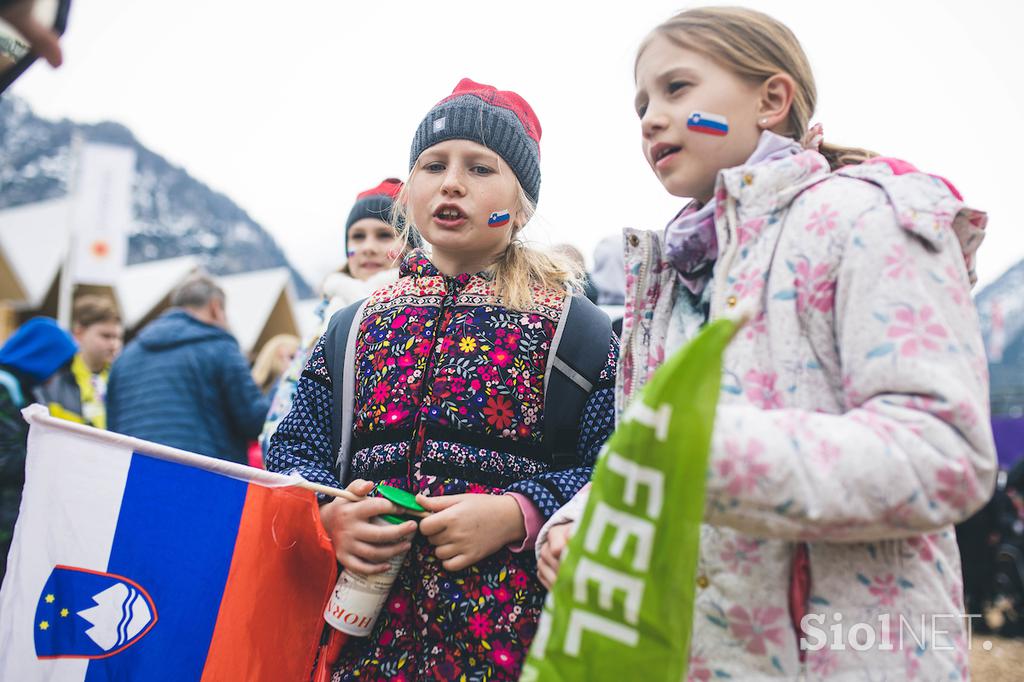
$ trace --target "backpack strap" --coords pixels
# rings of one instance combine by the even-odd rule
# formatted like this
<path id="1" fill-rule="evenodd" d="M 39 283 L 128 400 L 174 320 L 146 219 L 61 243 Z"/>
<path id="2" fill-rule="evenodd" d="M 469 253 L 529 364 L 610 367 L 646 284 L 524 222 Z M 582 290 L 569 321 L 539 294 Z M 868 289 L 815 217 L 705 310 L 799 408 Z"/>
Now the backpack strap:
<path id="1" fill-rule="evenodd" d="M 336 457 L 336 470 L 340 484 L 344 485 L 351 457 L 351 442 L 354 413 L 355 369 L 355 346 L 358 330 L 368 299 L 363 299 L 338 311 L 332 316 L 325 334 L 324 350 L 327 368 L 332 380 L 331 451 Z"/>
<path id="2" fill-rule="evenodd" d="M 551 456 L 554 469 L 569 468 L 578 458 L 576 451 L 579 434 L 579 426 L 584 409 L 606 363 L 612 332 L 611 320 L 602 310 L 584 296 L 577 294 L 567 298 L 550 349 L 545 383 L 544 418 L 545 422 L 544 443 Z"/>

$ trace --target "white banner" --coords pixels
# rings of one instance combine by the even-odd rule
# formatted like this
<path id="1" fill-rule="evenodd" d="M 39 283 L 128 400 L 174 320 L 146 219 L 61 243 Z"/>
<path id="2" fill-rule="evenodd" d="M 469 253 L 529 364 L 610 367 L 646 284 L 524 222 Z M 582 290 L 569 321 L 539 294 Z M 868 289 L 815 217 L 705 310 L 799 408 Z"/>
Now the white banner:
<path id="1" fill-rule="evenodd" d="M 94 143 L 83 144 L 79 154 L 71 217 L 71 228 L 74 250 L 71 267 L 74 283 L 98 285 L 113 285 L 126 261 L 127 251 L 127 240 L 133 217 L 132 192 L 135 174 L 136 153 L 132 148 Z"/>

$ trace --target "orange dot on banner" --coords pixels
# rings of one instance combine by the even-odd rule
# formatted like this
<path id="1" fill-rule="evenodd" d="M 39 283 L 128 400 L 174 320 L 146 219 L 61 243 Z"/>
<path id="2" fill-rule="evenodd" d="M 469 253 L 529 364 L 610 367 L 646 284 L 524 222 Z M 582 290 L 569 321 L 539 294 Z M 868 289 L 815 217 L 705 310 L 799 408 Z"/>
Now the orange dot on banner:
<path id="1" fill-rule="evenodd" d="M 94 241 L 90 248 L 93 255 L 99 258 L 103 258 L 109 254 L 110 248 L 107 242 L 103 241 Z"/>

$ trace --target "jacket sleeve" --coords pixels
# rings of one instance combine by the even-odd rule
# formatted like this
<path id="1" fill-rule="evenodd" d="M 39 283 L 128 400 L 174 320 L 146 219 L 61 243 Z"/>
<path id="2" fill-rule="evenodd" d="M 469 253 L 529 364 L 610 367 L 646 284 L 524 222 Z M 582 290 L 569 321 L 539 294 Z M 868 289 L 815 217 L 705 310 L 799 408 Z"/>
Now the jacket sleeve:
<path id="1" fill-rule="evenodd" d="M 870 541 L 901 538 L 936 531 L 967 518 L 991 496 L 997 468 L 989 418 L 987 366 L 962 254 L 955 246 L 938 249 L 900 226 L 891 205 L 883 204 L 864 213 L 855 222 L 835 271 L 834 333 L 842 375 L 843 415 L 795 409 L 765 409 L 740 403 L 719 405 L 713 432 L 704 520 L 710 524 L 729 526 L 753 536 L 795 540 Z"/>
<path id="2" fill-rule="evenodd" d="M 600 375 L 599 380 L 587 401 L 581 416 L 577 452 L 579 456 L 579 465 L 569 469 L 547 472 L 530 479 L 525 479 L 510 486 L 507 491 L 521 494 L 530 500 L 546 520 L 560 507 L 570 500 L 590 479 L 599 451 L 614 429 L 614 385 L 616 364 L 619 353 L 619 342 L 613 333 L 607 362 Z"/>
<path id="3" fill-rule="evenodd" d="M 222 353 L 221 394 L 229 417 L 233 423 L 235 430 L 247 439 L 254 440 L 258 437 L 270 405 L 270 398 L 263 395 L 256 384 L 246 361 L 237 346 L 233 344 L 227 347 L 221 347 L 218 343 L 218 351 Z"/>
<path id="4" fill-rule="evenodd" d="M 299 379 L 291 408 L 281 421 L 271 437 L 266 463 L 269 470 L 287 474 L 295 473 L 310 481 L 334 487 L 340 487 L 331 450 L 331 416 L 333 407 L 332 382 L 326 367 L 323 337 L 317 343 Z"/>

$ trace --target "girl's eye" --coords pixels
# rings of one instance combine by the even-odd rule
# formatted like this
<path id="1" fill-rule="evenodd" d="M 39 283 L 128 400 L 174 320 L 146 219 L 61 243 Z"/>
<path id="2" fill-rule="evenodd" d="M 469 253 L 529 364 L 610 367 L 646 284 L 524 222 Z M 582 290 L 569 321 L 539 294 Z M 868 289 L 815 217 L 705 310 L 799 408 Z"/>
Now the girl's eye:
<path id="1" fill-rule="evenodd" d="M 488 175 L 494 172 L 491 168 L 481 165 L 476 165 L 472 167 L 473 172 L 482 175 Z"/>
<path id="2" fill-rule="evenodd" d="M 674 94 L 680 90 L 687 87 L 691 85 L 689 82 L 681 81 L 673 81 L 668 84 L 667 88 L 668 94 Z"/>
<path id="3" fill-rule="evenodd" d="M 648 108 L 646 104 L 637 108 L 637 114 L 640 119 L 644 119 L 643 118 Z"/>
<path id="4" fill-rule="evenodd" d="M 355 242 L 363 241 L 364 237 L 364 235 L 360 233 L 350 234 L 349 239 L 350 241 Z"/>
<path id="5" fill-rule="evenodd" d="M 444 165 L 439 162 L 431 162 L 424 165 L 424 170 L 431 172 L 440 172 L 444 170 Z"/>

